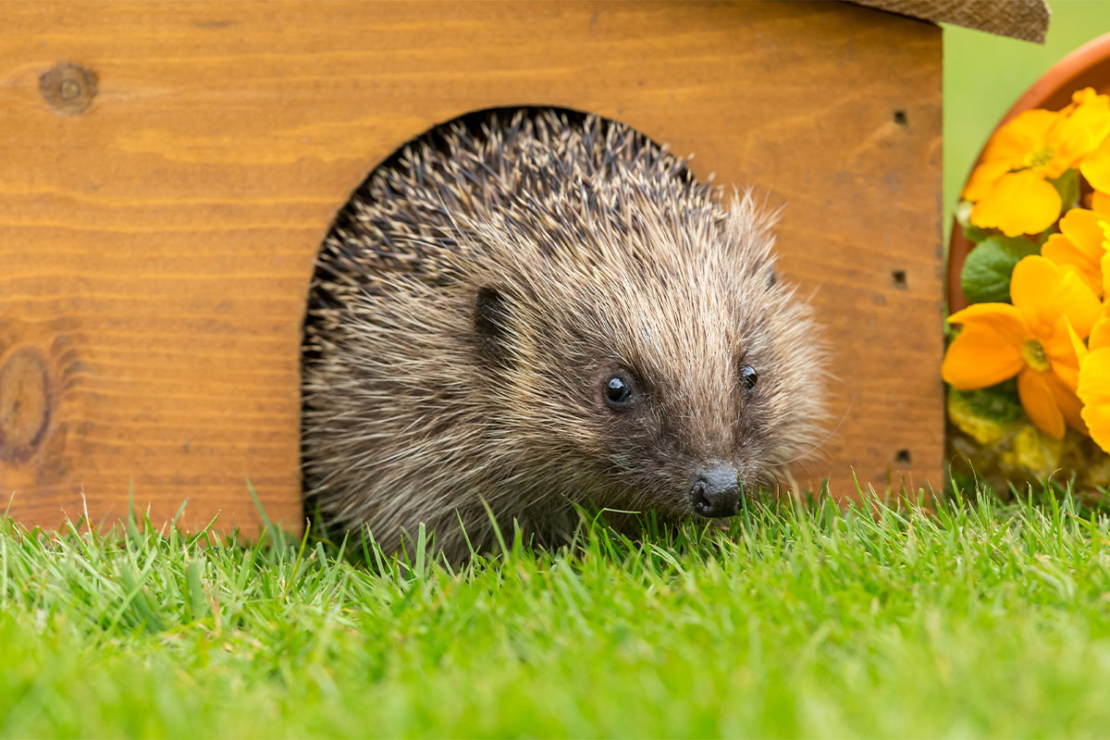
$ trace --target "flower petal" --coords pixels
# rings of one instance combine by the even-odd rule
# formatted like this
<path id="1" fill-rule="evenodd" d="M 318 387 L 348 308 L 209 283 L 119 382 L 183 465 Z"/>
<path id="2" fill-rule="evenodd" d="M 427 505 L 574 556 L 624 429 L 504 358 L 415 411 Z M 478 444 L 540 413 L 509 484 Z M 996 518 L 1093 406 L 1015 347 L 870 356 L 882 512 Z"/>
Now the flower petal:
<path id="1" fill-rule="evenodd" d="M 1063 272 L 1061 280 L 1061 293 L 1059 298 L 1063 311 L 1063 317 L 1072 322 L 1073 326 L 1081 336 L 1088 334 L 1100 315 L 1102 306 L 1098 298 L 1075 272 Z M 1064 329 L 1058 322 L 1056 329 L 1063 334 Z"/>
<path id="2" fill-rule="evenodd" d="M 1026 340 L 1026 328 L 1017 306 L 1013 306 L 1008 303 L 974 303 L 948 317 L 948 324 L 979 324 L 995 326 L 999 332 L 1012 334 L 1014 342 L 1018 344 Z"/>
<path id="3" fill-rule="evenodd" d="M 1065 431 L 1065 419 L 1055 400 L 1055 395 L 1043 376 L 1051 373 L 1041 373 L 1027 368 L 1019 374 L 1017 383 L 1020 400 L 1031 422 L 1045 433 L 1056 439 L 1062 439 Z"/>
<path id="4" fill-rule="evenodd" d="M 1081 366 L 1088 355 L 1088 348 L 1083 344 L 1083 340 L 1076 333 L 1070 322 L 1065 319 L 1066 326 L 1075 356 L 1079 366 Z"/>
<path id="5" fill-rule="evenodd" d="M 1061 117 L 1059 112 L 1049 111 L 1041 109 L 1033 109 L 1020 114 L 1010 121 L 995 133 L 987 144 L 982 157 L 983 162 L 1007 161 L 1015 167 L 1025 166 L 1024 162 L 1027 155 L 1045 147 L 1049 133 Z"/>
<path id="6" fill-rule="evenodd" d="M 1046 373 L 1041 376 L 1051 392 L 1057 407 L 1060 411 L 1067 425 L 1084 434 L 1088 433 L 1087 427 L 1082 417 L 1082 403 L 1076 394 L 1074 381 L 1070 386 L 1058 375 L 1051 373 Z"/>
<path id="7" fill-rule="evenodd" d="M 1095 149 L 1099 141 L 1097 132 L 1090 129 L 1082 121 L 1092 120 L 1090 116 L 1085 116 L 1082 110 L 1064 120 L 1049 138 L 1049 147 L 1055 154 L 1043 170 L 1046 176 L 1051 178 L 1060 177 L 1066 170 L 1079 166 L 1081 161 Z M 1101 124 L 1097 129 L 1101 132 Z"/>
<path id="8" fill-rule="evenodd" d="M 1095 406 L 1085 405 L 1081 412 L 1083 419 L 1087 426 L 1089 436 L 1096 442 L 1103 451 L 1110 452 L 1110 406 L 1104 405 Z"/>
<path id="9" fill-rule="evenodd" d="M 1072 242 L 1075 247 L 1094 261 L 1099 261 L 1106 251 L 1103 245 L 1106 238 L 1100 223 L 1108 220 L 1107 216 L 1092 210 L 1077 208 L 1071 208 L 1061 219 L 1059 225 L 1061 233 Z"/>
<path id="10" fill-rule="evenodd" d="M 1003 303 L 980 303 L 972 305 L 949 316 L 948 322 L 952 324 L 962 324 L 966 326 L 976 325 L 989 327 L 1004 337 L 1018 349 L 1028 336 L 1028 332 L 1025 326 L 1021 311 L 1014 305 Z"/>
<path id="11" fill-rule="evenodd" d="M 970 215 L 971 222 L 982 228 L 998 228 L 1005 234 L 1012 237 L 1024 234 L 1038 234 L 1053 224 L 1059 215 L 1062 205 L 1061 197 L 1054 186 L 1044 180 L 1042 176 L 1033 170 L 1024 170 L 1003 175 L 987 195 L 974 206 Z"/>
<path id="12" fill-rule="evenodd" d="M 1082 89 L 1075 91 L 1072 96 L 1072 104 L 1066 107 L 1069 109 L 1081 104 L 1087 103 L 1098 98 L 1099 94 L 1095 88 L 1089 86 Z"/>
<path id="13" fill-rule="evenodd" d="M 988 326 L 973 324 L 965 327 L 948 348 L 941 369 L 943 379 L 957 390 L 972 390 L 995 385 L 1014 376 L 1025 366 L 1020 346 L 1013 343 Z"/>
<path id="14" fill-rule="evenodd" d="M 1092 210 L 1104 215 L 1110 215 L 1110 194 L 1096 191 L 1091 196 L 1091 210 Z"/>
<path id="15" fill-rule="evenodd" d="M 1095 190 L 1105 193 L 1110 193 L 1110 139 L 1104 139 L 1100 145 L 1080 164 L 1080 171 L 1083 176 Z"/>
<path id="16" fill-rule="evenodd" d="M 1090 353 L 1079 375 L 1078 396 L 1084 405 L 1082 412 L 1082 417 L 1086 424 L 1091 437 L 1104 451 L 1110 451 L 1110 348 L 1104 348 Z"/>
<path id="17" fill-rule="evenodd" d="M 1089 287 L 1073 272 L 1063 270 L 1050 260 L 1039 255 L 1031 255 L 1020 260 L 1014 269 L 1011 280 L 1011 298 L 1015 307 L 1020 310 L 1028 330 L 1036 338 L 1046 341 L 1059 334 L 1062 341 L 1066 341 L 1066 330 L 1061 321 L 1064 316 L 1070 321 L 1076 333 L 1082 338 L 1086 337 L 1100 314 L 1101 304 Z"/>
<path id="18" fill-rule="evenodd" d="M 1103 141 L 1110 132 L 1110 97 L 1100 95 L 1089 89 L 1080 92 L 1073 96 L 1073 104 L 1068 106 L 1046 136 L 1046 145 L 1053 153 L 1052 160 L 1045 169 L 1048 177 L 1057 177 L 1066 170 L 1074 167 Z"/>
<path id="19" fill-rule="evenodd" d="M 1079 397 L 1084 403 L 1110 406 L 1110 348 L 1105 348 L 1091 352 L 1081 371 L 1079 381 Z"/>
<path id="20" fill-rule="evenodd" d="M 1062 383 L 1067 388 L 1072 391 L 1077 387 L 1078 380 L 1079 366 L 1073 354 L 1070 362 L 1053 360 L 1051 363 L 1052 372 Z"/>
<path id="21" fill-rule="evenodd" d="M 1110 347 L 1110 316 L 1108 316 L 1104 307 L 1104 311 L 1092 328 L 1088 342 L 1088 346 L 1091 351 Z"/>
<path id="22" fill-rule="evenodd" d="M 1061 379 L 1070 391 L 1074 391 L 1077 384 L 1077 376 L 1082 360 L 1086 355 L 1087 349 L 1072 326 L 1070 321 L 1065 317 L 1060 320 L 1057 327 L 1057 332 L 1048 340 L 1041 343 L 1050 361 L 1051 367 L 1056 376 Z"/>
<path id="23" fill-rule="evenodd" d="M 1097 296 L 1101 296 L 1103 292 L 1101 262 L 1101 254 L 1093 259 L 1065 236 L 1061 234 L 1053 234 L 1042 247 L 1041 254 L 1055 263 L 1059 266 L 1073 270 Z"/>
<path id="24" fill-rule="evenodd" d="M 975 202 L 985 197 L 995 185 L 998 179 L 1012 170 L 1011 162 L 1005 161 L 983 163 L 974 169 L 968 182 L 963 191 L 962 196 L 965 200 Z"/>
<path id="25" fill-rule="evenodd" d="M 1106 292 L 1108 287 L 1110 287 L 1110 250 L 1100 259 L 1100 266 L 1102 273 L 1102 284 L 1104 295 Z"/>

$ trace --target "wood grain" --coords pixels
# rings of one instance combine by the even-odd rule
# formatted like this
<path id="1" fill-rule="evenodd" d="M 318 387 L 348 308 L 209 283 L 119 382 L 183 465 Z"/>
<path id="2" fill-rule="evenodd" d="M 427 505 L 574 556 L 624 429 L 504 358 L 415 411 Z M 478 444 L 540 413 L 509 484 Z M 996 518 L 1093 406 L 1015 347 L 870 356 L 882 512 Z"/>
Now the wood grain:
<path id="1" fill-rule="evenodd" d="M 1043 43 L 1048 29 L 1051 12 L 1045 0 L 850 0 L 863 5 L 939 23 L 947 23 L 1021 40 Z"/>
<path id="2" fill-rule="evenodd" d="M 112 521 L 126 512 L 129 488 L 157 522 L 172 516 L 187 498 L 185 524 L 197 527 L 219 512 L 222 527 L 258 525 L 246 484 L 249 477 L 271 517 L 295 528 L 300 523 L 298 350 L 313 257 L 335 211 L 372 168 L 405 141 L 437 123 L 484 107 L 533 104 L 589 110 L 627 123 L 695 158 L 696 174 L 765 194 L 771 205 L 787 204 L 779 239 L 785 273 L 813 295 L 836 351 L 838 429 L 824 447 L 830 459 L 809 472 L 833 475 L 832 491 L 848 495 L 852 473 L 879 486 L 891 477 L 940 484 L 942 467 L 940 148 L 941 110 L 941 31 L 931 25 L 843 3 L 533 2 L 529 3 L 89 2 L 0 3 L 0 477 L 15 517 L 48 526 L 87 510 L 94 521 Z M 73 68 L 43 79 L 61 61 Z M 79 89 L 49 87 L 76 79 Z"/>

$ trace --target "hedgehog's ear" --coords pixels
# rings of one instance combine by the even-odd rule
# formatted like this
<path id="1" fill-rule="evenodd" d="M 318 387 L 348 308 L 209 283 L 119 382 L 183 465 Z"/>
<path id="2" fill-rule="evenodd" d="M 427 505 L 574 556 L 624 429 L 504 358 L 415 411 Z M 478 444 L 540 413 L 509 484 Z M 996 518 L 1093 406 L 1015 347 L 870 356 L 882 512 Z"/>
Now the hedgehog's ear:
<path id="1" fill-rule="evenodd" d="M 483 286 L 477 292 L 474 307 L 474 326 L 480 352 L 492 360 L 507 367 L 510 363 L 510 356 L 508 338 L 510 330 L 510 303 L 503 290 L 494 286 Z"/>

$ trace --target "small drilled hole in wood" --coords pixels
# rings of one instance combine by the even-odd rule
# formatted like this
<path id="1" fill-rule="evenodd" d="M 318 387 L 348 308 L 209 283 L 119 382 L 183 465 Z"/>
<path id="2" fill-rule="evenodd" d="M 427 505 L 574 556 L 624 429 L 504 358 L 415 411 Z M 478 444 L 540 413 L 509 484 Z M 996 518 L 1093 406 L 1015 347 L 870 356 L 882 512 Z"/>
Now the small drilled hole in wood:
<path id="1" fill-rule="evenodd" d="M 895 462 L 902 464 L 909 464 L 912 462 L 912 458 L 910 450 L 906 449 L 897 450 L 895 457 Z"/>
<path id="2" fill-rule="evenodd" d="M 891 273 L 892 282 L 895 286 L 903 289 L 907 288 L 907 273 L 903 270 L 896 270 Z"/>
<path id="3" fill-rule="evenodd" d="M 908 122 L 907 119 L 907 115 L 905 110 L 895 110 L 893 115 L 893 119 L 895 123 L 901 126 L 906 126 Z"/>

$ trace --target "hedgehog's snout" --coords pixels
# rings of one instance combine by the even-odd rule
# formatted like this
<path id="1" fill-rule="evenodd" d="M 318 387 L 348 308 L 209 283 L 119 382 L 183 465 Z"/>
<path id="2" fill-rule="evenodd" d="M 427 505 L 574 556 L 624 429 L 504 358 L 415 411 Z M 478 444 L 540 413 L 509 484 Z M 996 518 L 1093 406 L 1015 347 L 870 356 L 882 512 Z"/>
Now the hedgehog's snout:
<path id="1" fill-rule="evenodd" d="M 703 516 L 712 518 L 729 517 L 737 514 L 741 496 L 738 469 L 731 464 L 720 461 L 714 461 L 702 467 L 695 473 L 689 494 L 694 511 Z"/>

